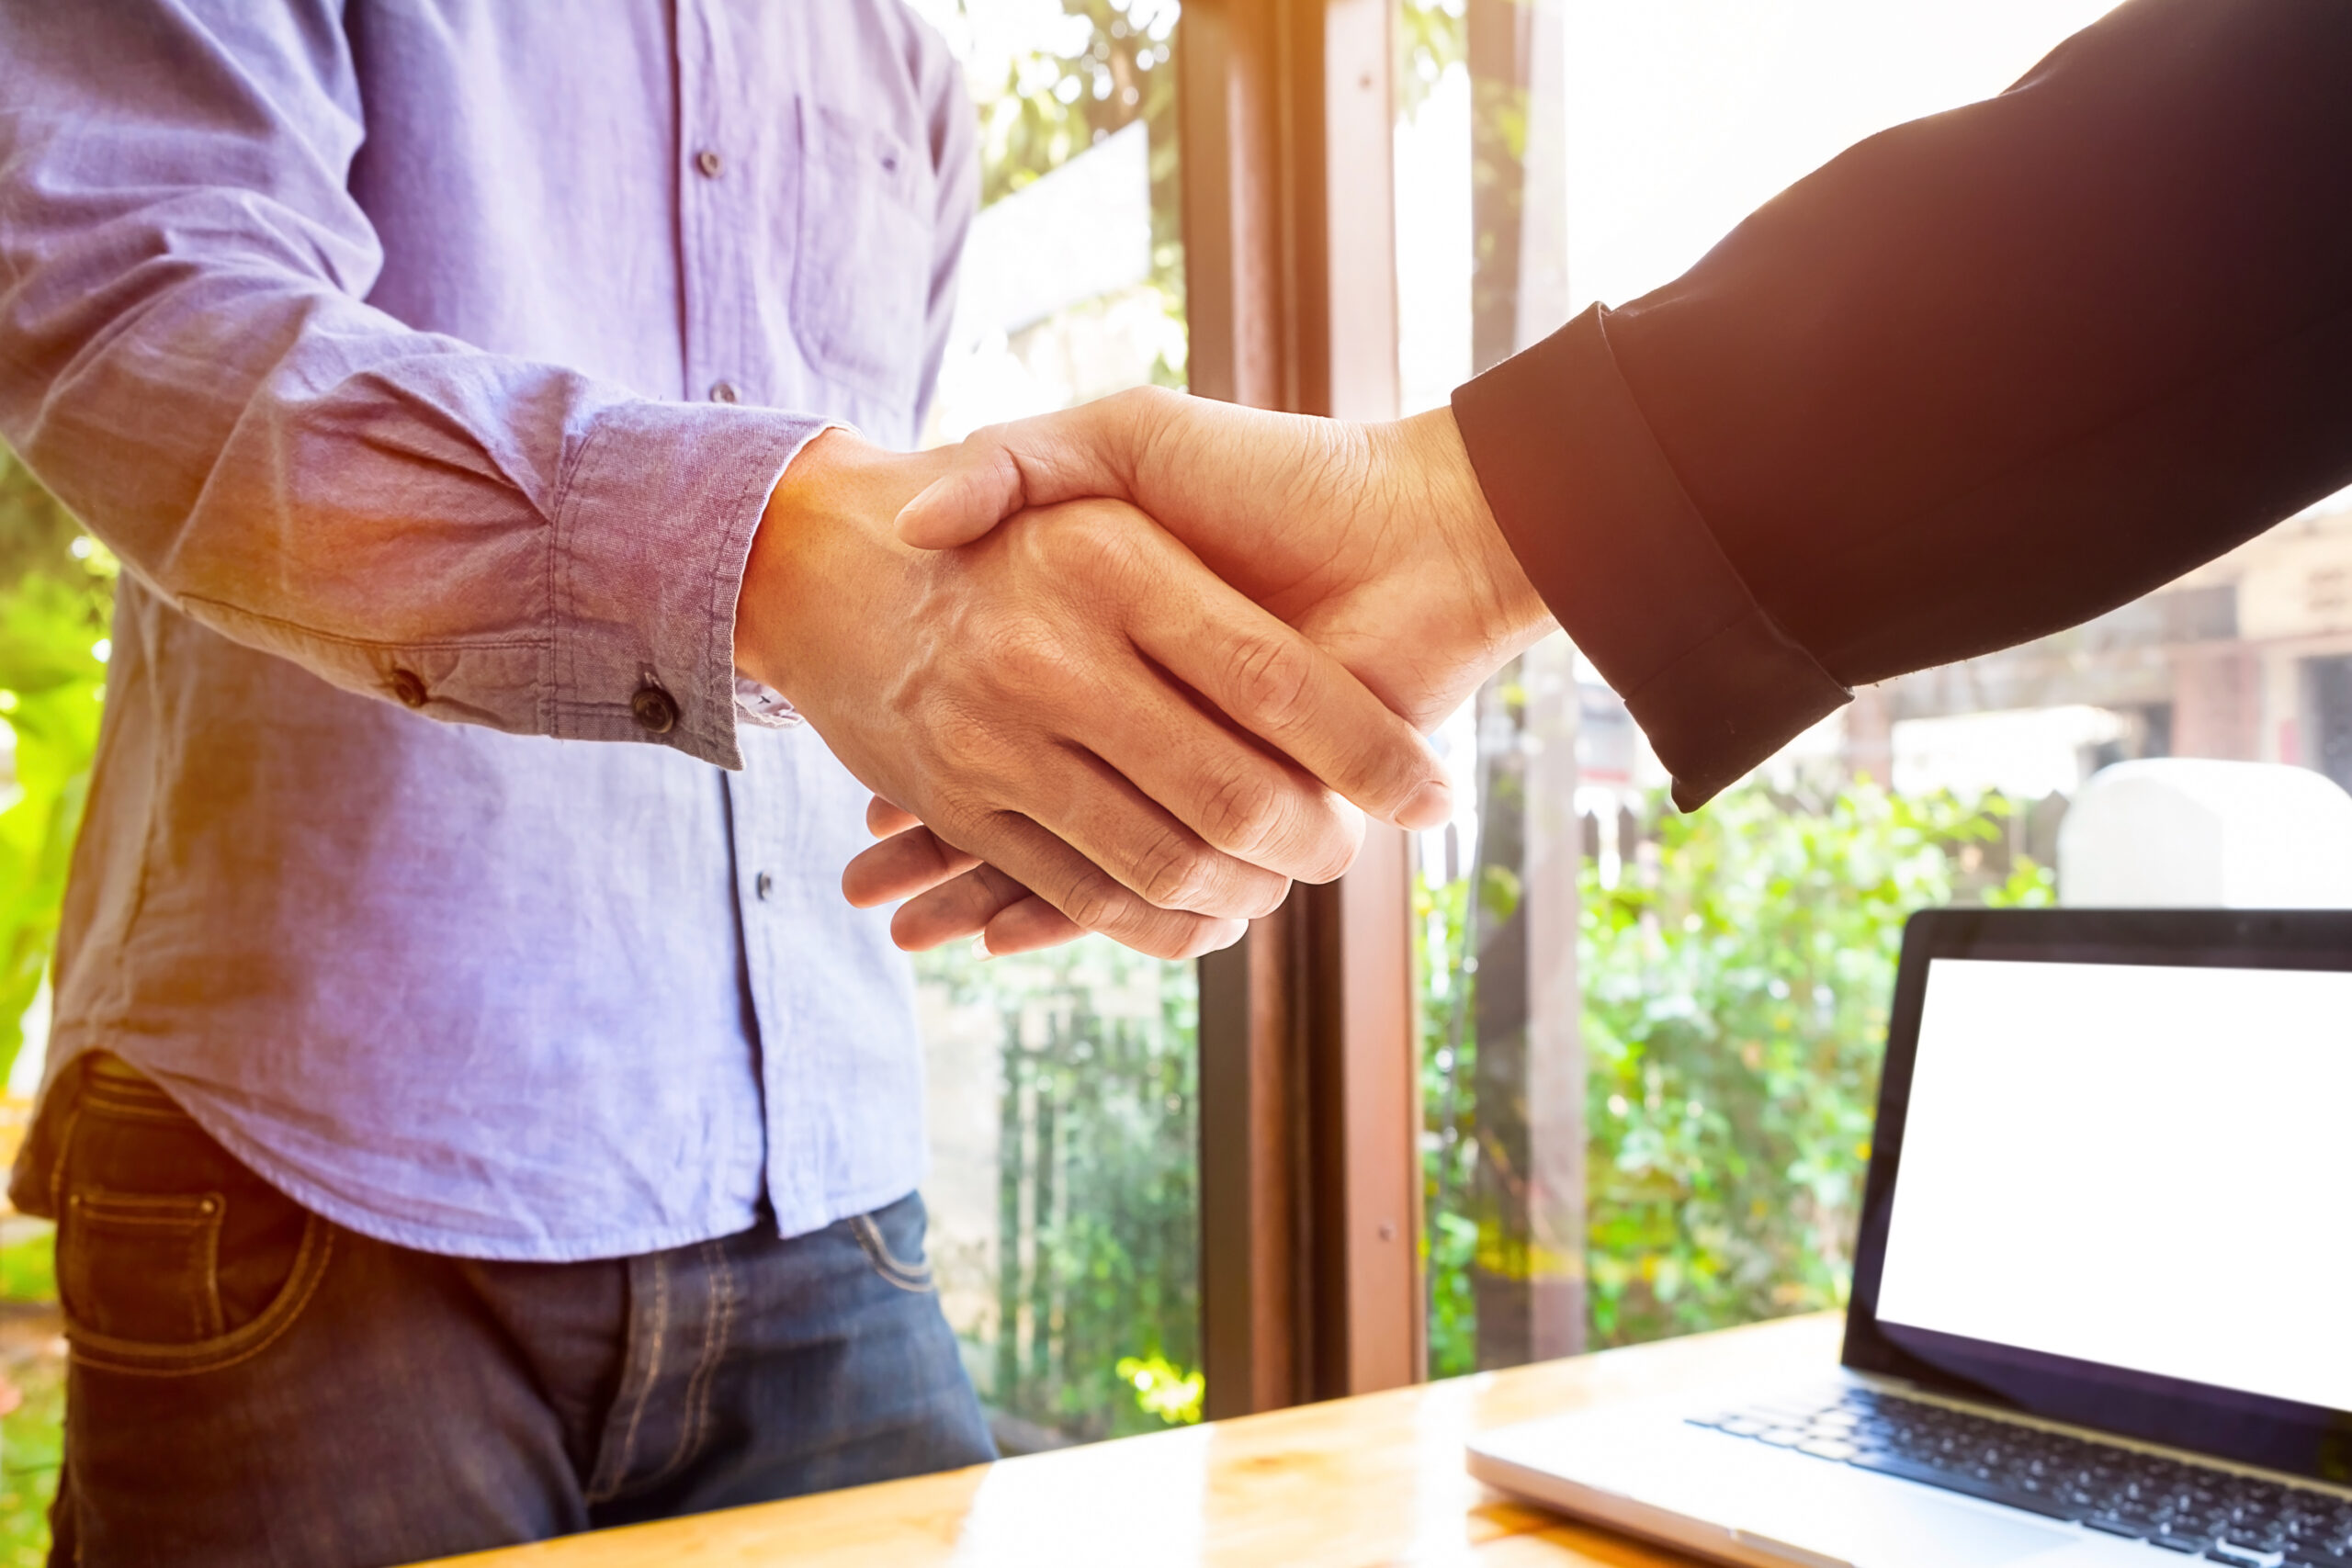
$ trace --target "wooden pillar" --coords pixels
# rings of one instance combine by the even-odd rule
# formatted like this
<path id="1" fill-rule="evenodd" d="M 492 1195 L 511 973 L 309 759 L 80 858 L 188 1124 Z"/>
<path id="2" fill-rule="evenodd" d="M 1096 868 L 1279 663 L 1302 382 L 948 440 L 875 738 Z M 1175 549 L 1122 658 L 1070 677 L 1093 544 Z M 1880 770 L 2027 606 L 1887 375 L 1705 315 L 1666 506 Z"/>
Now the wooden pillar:
<path id="1" fill-rule="evenodd" d="M 1335 886 L 1300 891 L 1235 949 L 1201 965 L 1203 1325 L 1208 1413 L 1218 1416 L 1399 1384 L 1419 1376 L 1422 1328 L 1417 1277 L 1418 1106 L 1404 837 L 1375 829 L 1356 868 Z M 1364 419 L 1394 417 L 1398 406 L 1392 177 L 1394 16 L 1389 0 L 1189 0 L 1177 32 L 1192 389 L 1197 394 L 1293 412 Z"/>

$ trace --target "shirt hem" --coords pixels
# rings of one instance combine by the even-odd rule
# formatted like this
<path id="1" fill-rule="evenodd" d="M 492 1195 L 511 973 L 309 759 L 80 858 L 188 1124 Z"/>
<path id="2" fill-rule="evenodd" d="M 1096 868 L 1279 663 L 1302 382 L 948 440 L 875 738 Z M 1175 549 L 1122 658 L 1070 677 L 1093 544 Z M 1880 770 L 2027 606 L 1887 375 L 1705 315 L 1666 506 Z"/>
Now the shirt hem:
<path id="1" fill-rule="evenodd" d="M 445 1231 L 385 1215 L 327 1191 L 300 1174 L 232 1121 L 205 1105 L 200 1095 L 187 1094 L 141 1059 L 135 1045 L 126 1051 L 120 1037 L 95 1030 L 60 1031 L 51 1036 L 55 1057 L 45 1066 L 45 1082 L 53 1087 L 71 1060 L 93 1049 L 105 1049 L 151 1077 L 210 1136 L 243 1165 L 297 1203 L 338 1225 L 370 1239 L 429 1255 L 499 1262 L 571 1263 L 639 1256 L 743 1233 L 760 1222 L 756 1200 L 730 1207 L 727 1213 L 647 1229 L 537 1239 Z M 918 1190 L 918 1177 L 893 1177 L 798 1208 L 789 1216 L 778 1211 L 776 1233 L 782 1240 L 812 1234 L 845 1219 L 872 1211 Z"/>

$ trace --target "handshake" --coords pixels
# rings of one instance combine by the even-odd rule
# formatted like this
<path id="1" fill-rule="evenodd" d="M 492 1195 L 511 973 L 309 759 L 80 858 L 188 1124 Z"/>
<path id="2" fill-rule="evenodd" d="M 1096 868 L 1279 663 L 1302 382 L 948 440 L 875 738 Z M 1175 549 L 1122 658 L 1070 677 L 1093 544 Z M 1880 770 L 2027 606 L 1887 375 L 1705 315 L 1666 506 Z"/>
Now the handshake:
<path id="1" fill-rule="evenodd" d="M 737 666 L 786 696 L 874 795 L 867 823 L 881 840 L 848 866 L 843 891 L 861 908 L 901 898 L 893 938 L 916 951 L 974 934 L 998 954 L 1049 946 L 1092 930 L 1161 958 L 1189 957 L 1229 944 L 1299 881 L 1329 881 L 1355 858 L 1366 815 L 1408 829 L 1436 825 L 1452 814 L 1449 784 L 1419 736 L 1553 622 L 1491 515 L 1450 410 L 1377 425 L 1281 414 L 1145 389 L 977 433 L 958 447 L 915 455 L 889 454 L 837 429 L 810 442 L 776 487 L 754 539 L 737 612 Z"/>

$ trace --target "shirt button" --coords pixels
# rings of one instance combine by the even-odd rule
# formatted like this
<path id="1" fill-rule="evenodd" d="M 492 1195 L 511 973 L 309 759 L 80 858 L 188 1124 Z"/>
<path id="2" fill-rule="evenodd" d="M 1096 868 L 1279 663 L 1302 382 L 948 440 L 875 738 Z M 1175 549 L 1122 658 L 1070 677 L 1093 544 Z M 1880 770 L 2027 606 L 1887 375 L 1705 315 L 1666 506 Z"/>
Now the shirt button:
<path id="1" fill-rule="evenodd" d="M 390 691 L 396 700 L 411 709 L 420 709 L 428 700 L 427 690 L 422 679 L 412 671 L 402 668 L 392 671 L 389 682 Z"/>
<path id="2" fill-rule="evenodd" d="M 723 171 L 723 159 L 718 152 L 706 148 L 695 154 L 695 167 L 706 178 L 718 179 Z"/>
<path id="3" fill-rule="evenodd" d="M 731 404 L 739 401 L 739 392 L 730 381 L 721 380 L 713 384 L 708 392 L 709 400 L 719 403 Z"/>
<path id="4" fill-rule="evenodd" d="M 668 733 L 675 727 L 678 717 L 677 706 L 672 695 L 657 685 L 647 685 L 638 690 L 631 698 L 630 706 L 633 716 L 640 728 L 650 734 L 660 735 Z"/>
<path id="5" fill-rule="evenodd" d="M 774 889 L 774 879 L 769 873 L 763 871 L 756 874 L 754 881 L 754 890 L 757 897 L 763 901 L 769 898 Z"/>

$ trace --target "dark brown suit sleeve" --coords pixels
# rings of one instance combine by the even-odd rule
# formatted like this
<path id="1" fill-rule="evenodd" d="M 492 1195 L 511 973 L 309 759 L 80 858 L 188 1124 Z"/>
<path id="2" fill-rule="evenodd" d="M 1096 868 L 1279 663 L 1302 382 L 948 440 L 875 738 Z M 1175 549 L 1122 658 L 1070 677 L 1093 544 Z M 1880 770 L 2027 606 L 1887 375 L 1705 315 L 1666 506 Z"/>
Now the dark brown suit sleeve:
<path id="1" fill-rule="evenodd" d="M 2144 593 L 2352 480 L 2352 0 L 2132 0 L 2060 48 L 2001 96 L 1871 137 L 1775 198 L 1675 282 L 1615 311 L 1598 309 L 1455 392 L 1454 411 L 1487 495 L 1523 566 L 1574 640 L 1620 692 L 1675 777 L 1678 804 L 1699 805 L 1848 698 L 1850 686 L 2008 646 L 2077 623 Z"/>

